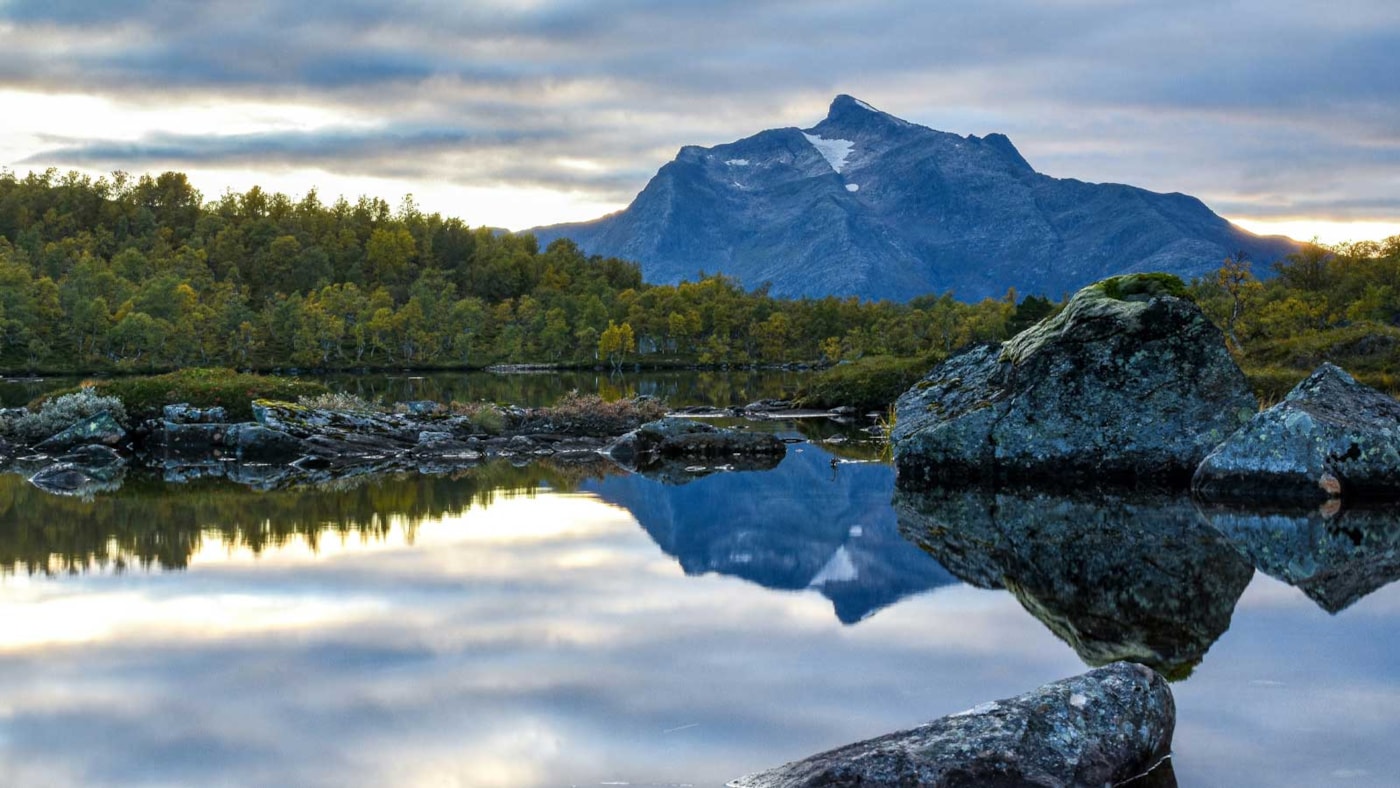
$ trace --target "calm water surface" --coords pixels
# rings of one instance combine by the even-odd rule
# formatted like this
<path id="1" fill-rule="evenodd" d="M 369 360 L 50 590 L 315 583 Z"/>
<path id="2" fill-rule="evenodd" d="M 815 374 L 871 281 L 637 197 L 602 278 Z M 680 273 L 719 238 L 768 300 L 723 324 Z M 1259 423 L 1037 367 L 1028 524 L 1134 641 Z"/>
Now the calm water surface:
<path id="1" fill-rule="evenodd" d="M 608 468 L 492 465 L 457 476 L 364 479 L 312 490 L 259 492 L 215 480 L 176 485 L 132 475 L 121 489 L 86 501 L 45 495 L 14 474 L 0 480 L 0 785 L 454 785 L 458 786 L 717 785 L 744 773 L 1014 694 L 1085 669 L 1086 661 L 1129 652 L 1179 676 L 1175 769 L 1182 785 L 1378 786 L 1398 783 L 1393 744 L 1400 736 L 1400 588 L 1330 571 L 1366 546 L 1346 535 L 1337 555 L 1310 566 L 1270 537 L 1271 521 L 1237 513 L 1211 514 L 1218 531 L 1176 501 L 1068 500 L 956 492 L 895 502 L 891 468 L 812 443 L 795 445 L 775 471 L 715 473 L 678 486 Z M 1024 540 L 997 540 L 995 524 L 1029 529 Z M 1306 583 L 1297 589 L 1253 568 L 1256 564 Z"/>

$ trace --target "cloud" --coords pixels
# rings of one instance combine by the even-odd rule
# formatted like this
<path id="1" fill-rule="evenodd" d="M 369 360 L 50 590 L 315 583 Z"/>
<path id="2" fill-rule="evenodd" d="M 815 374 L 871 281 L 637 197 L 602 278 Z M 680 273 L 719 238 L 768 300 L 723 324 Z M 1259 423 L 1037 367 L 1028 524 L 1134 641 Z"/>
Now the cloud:
<path id="1" fill-rule="evenodd" d="M 1007 132 L 1034 164 L 1063 177 L 1126 181 L 1164 191 L 1186 191 L 1234 209 L 1266 204 L 1239 196 L 1265 192 L 1289 202 L 1285 210 L 1337 205 L 1335 217 L 1399 217 L 1384 199 L 1400 180 L 1400 79 L 1400 6 L 1380 0 L 1324 8 L 1245 0 L 1226 5 L 1200 0 L 1165 5 L 1134 0 L 1079 0 L 1061 3 L 882 0 L 872 2 L 676 3 L 659 0 L 498 0 L 466 4 L 422 0 L 397 4 L 236 2 L 182 3 L 13 0 L 0 5 L 0 86 L 19 91 L 95 93 L 125 107 L 253 100 L 315 106 L 359 126 L 394 126 L 377 135 L 326 128 L 202 142 L 155 128 L 134 142 L 97 138 L 31 146 L 26 163 L 122 160 L 130 170 L 147 161 L 254 165 L 265 154 L 273 166 L 303 165 L 426 176 L 452 164 L 454 182 L 487 186 L 507 179 L 624 202 L 683 144 L 718 144 L 774 126 L 815 124 L 834 93 L 850 92 L 909 120 L 960 133 Z M 589 175 L 550 165 L 557 158 L 599 162 L 604 172 Z M 401 145 L 391 167 L 384 152 L 392 140 Z M 471 165 L 472 155 L 497 159 Z"/>

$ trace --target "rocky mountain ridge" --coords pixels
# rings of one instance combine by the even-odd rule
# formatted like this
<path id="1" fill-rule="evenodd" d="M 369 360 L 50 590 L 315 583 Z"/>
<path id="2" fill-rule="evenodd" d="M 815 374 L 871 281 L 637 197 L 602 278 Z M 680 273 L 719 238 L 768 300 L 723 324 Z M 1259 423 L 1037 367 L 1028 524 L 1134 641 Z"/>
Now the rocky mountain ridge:
<path id="1" fill-rule="evenodd" d="M 1038 174 L 1005 135 L 961 136 L 910 123 L 847 95 L 836 96 L 825 119 L 809 129 L 780 128 L 714 147 L 687 146 L 657 173 L 627 209 L 593 221 L 534 229 L 542 244 L 567 236 L 587 252 L 639 261 L 646 281 L 668 285 L 696 278 L 701 271 L 731 275 L 750 288 L 769 283 L 773 295 L 795 297 L 847 296 L 899 300 L 950 290 L 963 301 L 1002 296 L 1008 288 L 1057 297 L 1107 276 L 1138 271 L 1166 271 L 1188 278 L 1215 270 L 1229 253 L 1244 251 L 1262 265 L 1298 248 L 1289 238 L 1256 236 L 1227 222 L 1194 197 L 1159 193 L 1120 184 L 1095 184 Z"/>

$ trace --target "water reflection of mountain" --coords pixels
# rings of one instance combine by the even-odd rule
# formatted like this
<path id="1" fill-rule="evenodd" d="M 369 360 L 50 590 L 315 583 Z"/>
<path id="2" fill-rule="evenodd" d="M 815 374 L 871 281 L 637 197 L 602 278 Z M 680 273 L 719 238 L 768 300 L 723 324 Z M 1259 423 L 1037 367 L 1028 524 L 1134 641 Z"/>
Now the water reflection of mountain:
<path id="1" fill-rule="evenodd" d="M 1382 587 L 1400 578 L 1400 514 L 1391 509 L 1342 509 L 1331 507 L 1266 511 L 1207 505 L 1201 510 L 1209 524 L 1229 538 L 1260 571 L 1296 587 L 1329 613 L 1336 613 Z"/>
<path id="2" fill-rule="evenodd" d="M 909 595 L 957 582 L 939 565 L 900 536 L 889 501 L 894 486 L 891 467 L 872 463 L 832 463 L 833 456 L 812 445 L 793 447 L 776 471 L 716 473 L 676 487 L 641 476 L 618 476 L 583 484 L 603 499 L 628 509 L 663 551 L 677 559 L 687 574 L 717 573 L 742 578 L 768 588 L 790 590 L 814 588 L 832 601 L 839 620 L 852 624 Z"/>
<path id="3" fill-rule="evenodd" d="M 258 552 L 300 537 L 314 547 L 318 537 L 326 532 L 382 538 L 395 528 L 406 528 L 410 539 L 417 523 L 487 505 L 497 496 L 528 495 L 546 485 L 554 489 L 573 489 L 587 475 L 616 470 L 606 463 L 581 467 L 557 467 L 537 462 L 522 468 L 500 461 L 447 476 L 406 473 L 351 478 L 323 485 L 260 492 L 224 479 L 202 479 L 183 484 L 169 484 L 152 474 L 129 474 L 120 489 L 88 500 L 53 495 L 39 490 L 18 474 L 0 474 L 0 571 L 49 573 L 82 571 L 96 567 L 181 569 L 206 540 L 212 539 Z"/>
<path id="4" fill-rule="evenodd" d="M 1253 576 L 1253 569 L 1222 535 L 1206 527 L 1189 499 L 1150 495 L 1127 498 L 1105 495 L 1088 498 L 1065 497 L 1042 492 L 959 490 L 924 493 L 900 492 L 895 499 L 901 530 L 964 581 L 985 588 L 1007 588 L 1035 616 L 1093 666 L 1124 659 L 1148 664 L 1173 679 L 1187 676 L 1213 643 L 1228 629 L 1235 604 Z"/>

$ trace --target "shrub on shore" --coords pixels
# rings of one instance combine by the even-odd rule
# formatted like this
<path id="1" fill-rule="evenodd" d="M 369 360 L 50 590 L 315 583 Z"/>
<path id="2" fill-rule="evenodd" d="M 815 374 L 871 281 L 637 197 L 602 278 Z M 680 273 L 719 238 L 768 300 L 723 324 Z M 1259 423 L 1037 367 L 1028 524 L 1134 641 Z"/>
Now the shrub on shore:
<path id="1" fill-rule="evenodd" d="M 45 403 L 75 393 L 84 388 L 101 397 L 114 397 L 125 406 L 125 417 L 118 420 L 128 427 L 147 419 L 159 417 L 165 404 L 188 403 L 196 407 L 223 406 L 232 422 L 252 420 L 251 401 L 261 398 L 295 402 L 301 396 L 314 396 L 328 393 L 328 389 L 320 383 L 293 378 L 238 373 L 230 369 L 193 368 L 155 376 L 121 377 L 84 382 L 82 388 L 48 393 L 29 407 L 42 411 Z"/>
<path id="2" fill-rule="evenodd" d="M 584 395 L 575 390 L 567 394 L 553 406 L 532 412 L 527 419 L 526 429 L 533 423 L 548 427 L 553 431 L 575 435 L 605 437 L 624 433 L 664 416 L 667 410 L 662 402 L 649 397 L 608 401 L 597 395 Z"/>
<path id="3" fill-rule="evenodd" d="M 37 409 L 14 417 L 0 420 L 0 432 L 25 443 L 32 443 L 54 435 L 78 422 L 104 412 L 108 413 L 120 423 L 128 423 L 128 415 L 122 401 L 115 397 L 101 395 L 88 386 L 74 391 L 45 399 Z"/>

